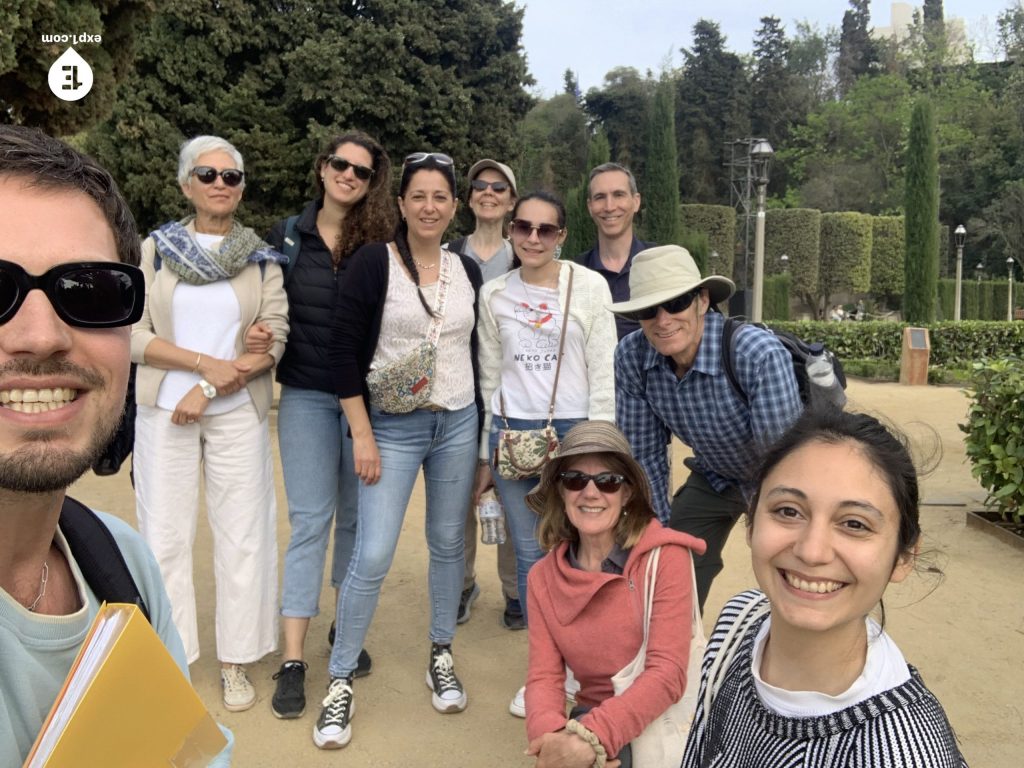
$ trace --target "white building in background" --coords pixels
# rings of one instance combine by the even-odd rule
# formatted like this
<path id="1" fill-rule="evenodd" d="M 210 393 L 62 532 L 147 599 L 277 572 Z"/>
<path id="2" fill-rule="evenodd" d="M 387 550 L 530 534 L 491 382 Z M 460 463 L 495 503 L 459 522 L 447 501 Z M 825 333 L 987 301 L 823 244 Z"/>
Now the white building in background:
<path id="1" fill-rule="evenodd" d="M 894 39 L 898 42 L 902 42 L 908 37 L 913 26 L 915 12 L 922 13 L 921 8 L 908 3 L 892 2 L 890 8 L 890 22 L 888 26 L 875 26 L 871 31 L 871 37 L 881 40 Z M 958 17 L 946 17 L 944 21 L 951 61 L 961 63 L 970 60 L 970 50 L 968 45 L 964 20 Z"/>

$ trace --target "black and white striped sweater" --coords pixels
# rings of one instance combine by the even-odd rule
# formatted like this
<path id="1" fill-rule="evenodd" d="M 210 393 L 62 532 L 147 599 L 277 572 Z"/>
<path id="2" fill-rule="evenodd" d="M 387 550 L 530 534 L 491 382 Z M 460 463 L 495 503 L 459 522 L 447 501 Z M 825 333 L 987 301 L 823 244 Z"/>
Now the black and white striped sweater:
<path id="1" fill-rule="evenodd" d="M 908 665 L 911 678 L 902 684 L 833 714 L 802 718 L 782 716 L 766 708 L 757 695 L 750 669 L 754 640 L 765 616 L 753 620 L 736 648 L 736 652 L 711 705 L 710 717 L 703 709 L 709 668 L 727 633 L 745 606 L 765 599 L 763 593 L 752 589 L 731 599 L 723 609 L 709 642 L 703 665 L 697 709 L 681 768 L 967 768 L 954 734 L 940 703 L 925 685 L 915 667 Z"/>

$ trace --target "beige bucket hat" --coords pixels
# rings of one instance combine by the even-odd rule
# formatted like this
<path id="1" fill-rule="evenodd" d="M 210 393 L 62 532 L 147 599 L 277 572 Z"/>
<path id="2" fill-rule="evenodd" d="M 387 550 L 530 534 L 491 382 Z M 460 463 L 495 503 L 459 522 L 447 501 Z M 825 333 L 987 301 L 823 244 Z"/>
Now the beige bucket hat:
<path id="1" fill-rule="evenodd" d="M 707 287 L 711 304 L 717 304 L 729 298 L 735 291 L 735 285 L 732 280 L 715 274 L 702 279 L 699 269 L 687 249 L 676 245 L 664 245 L 640 251 L 633 259 L 629 274 L 630 299 L 624 302 L 614 303 L 607 307 L 614 313 L 630 313 L 657 305 L 700 287 Z"/>

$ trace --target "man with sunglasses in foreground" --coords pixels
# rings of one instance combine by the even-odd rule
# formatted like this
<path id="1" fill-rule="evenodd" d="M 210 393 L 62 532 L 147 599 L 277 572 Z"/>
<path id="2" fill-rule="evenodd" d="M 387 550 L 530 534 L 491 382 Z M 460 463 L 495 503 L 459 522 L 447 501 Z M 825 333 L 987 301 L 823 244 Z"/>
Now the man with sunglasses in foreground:
<path id="1" fill-rule="evenodd" d="M 736 288 L 730 279 L 714 275 L 704 278 L 686 248 L 670 245 L 643 250 L 633 260 L 629 278 L 631 299 L 610 305 L 616 316 L 636 321 L 642 329 L 623 338 L 616 349 L 616 419 L 650 481 L 654 505 L 660 519 L 672 528 L 706 540 L 707 552 L 694 558 L 701 610 L 713 580 L 723 567 L 721 553 L 734 522 L 744 512 L 751 488 L 747 485 L 763 450 L 782 434 L 803 410 L 789 353 L 772 333 L 748 324 L 734 338 L 733 359 L 738 381 L 748 401 L 737 395 L 721 363 L 724 319 L 715 306 L 730 297 Z M 691 473 L 668 505 L 669 460 L 664 447 L 671 434 L 690 447 L 695 455 L 684 462 Z"/>
<path id="2" fill-rule="evenodd" d="M 120 554 L 153 626 L 187 678 L 188 668 L 157 564 L 139 535 L 121 520 L 101 514 L 95 521 L 102 535 L 112 539 L 105 553 L 74 551 L 64 492 L 87 470 L 113 436 L 122 412 L 129 371 L 130 325 L 140 318 L 145 295 L 139 241 L 131 214 L 108 172 L 66 145 L 34 129 L 0 125 L 0 335 L 0 765 L 20 765 L 28 753 L 99 609 L 98 593 L 111 591 L 84 576 L 89 555 Z M 227 765 L 231 745 L 215 762 Z M 147 670 L 139 670 L 139 685 L 145 685 Z M 91 520 L 94 513 L 80 509 Z"/>

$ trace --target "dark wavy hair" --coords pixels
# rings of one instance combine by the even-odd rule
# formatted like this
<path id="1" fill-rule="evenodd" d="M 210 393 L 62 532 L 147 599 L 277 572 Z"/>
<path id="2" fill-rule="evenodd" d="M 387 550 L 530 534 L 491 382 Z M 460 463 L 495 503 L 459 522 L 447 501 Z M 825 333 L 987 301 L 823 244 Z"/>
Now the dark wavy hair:
<path id="1" fill-rule="evenodd" d="M 414 175 L 422 170 L 435 170 L 440 172 L 445 178 L 449 185 L 453 200 L 457 199 L 455 170 L 453 164 L 446 165 L 439 163 L 431 154 L 424 159 L 413 163 L 406 163 L 403 167 L 399 188 L 398 196 L 403 199 Z M 408 229 L 407 222 L 400 216 L 395 227 L 393 237 L 402 260 L 417 287 L 417 291 L 420 302 L 429 315 L 433 315 L 433 311 L 419 288 L 420 282 L 419 274 L 408 243 Z"/>
<path id="2" fill-rule="evenodd" d="M 120 262 L 138 266 L 141 258 L 140 242 L 134 218 L 110 173 L 91 158 L 37 129 L 20 126 L 0 125 L 0 178 L 22 177 L 30 187 L 82 192 L 92 199 L 100 208 L 113 234 Z"/>
<path id="3" fill-rule="evenodd" d="M 322 152 L 314 158 L 313 167 L 316 182 L 321 198 L 326 194 L 321 174 L 324 166 L 339 147 L 345 144 L 354 144 L 363 148 L 371 155 L 374 174 L 370 179 L 367 194 L 351 208 L 332 249 L 333 262 L 337 265 L 353 254 L 356 249 L 367 243 L 388 240 L 394 228 L 397 217 L 394 202 L 390 194 L 391 162 L 385 150 L 375 139 L 360 131 L 351 131 L 333 137 Z"/>

